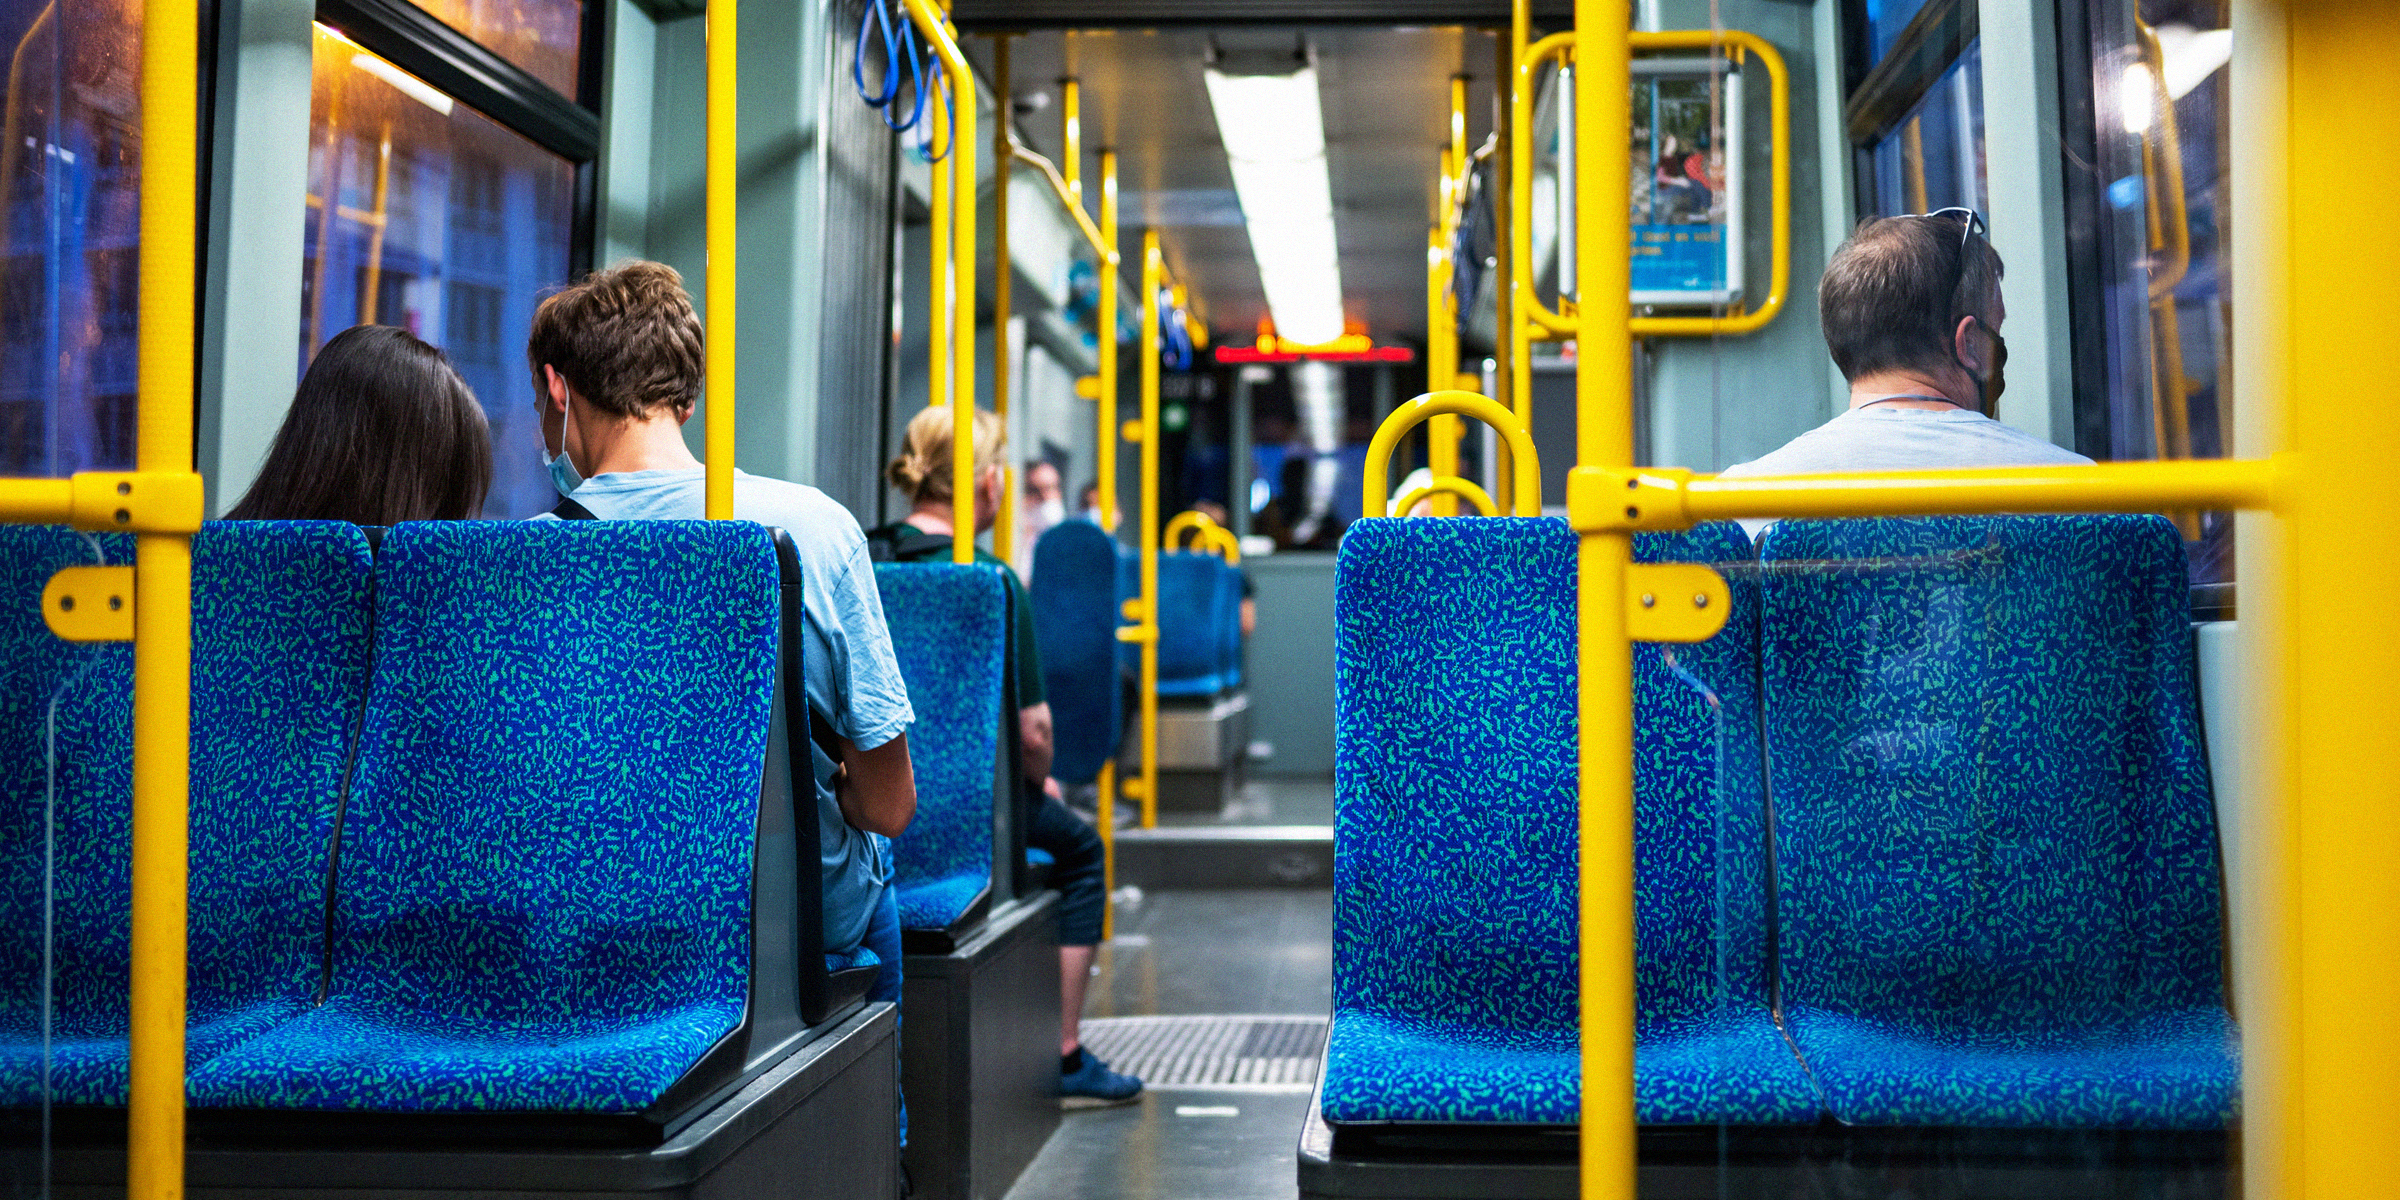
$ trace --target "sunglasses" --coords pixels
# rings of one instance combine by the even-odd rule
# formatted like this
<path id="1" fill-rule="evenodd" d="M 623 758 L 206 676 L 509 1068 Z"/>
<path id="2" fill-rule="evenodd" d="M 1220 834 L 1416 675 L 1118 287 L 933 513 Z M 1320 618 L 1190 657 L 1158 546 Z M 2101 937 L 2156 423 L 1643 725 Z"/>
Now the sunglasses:
<path id="1" fill-rule="evenodd" d="M 1909 215 L 1923 219 L 1954 217 L 1962 221 L 1962 235 L 1958 257 L 1958 270 L 1951 293 L 1954 300 L 1963 286 L 1969 260 L 1968 254 L 1973 239 L 1980 234 L 1988 242 L 1988 227 L 1982 215 L 1969 207 L 1947 207 L 1925 213 Z"/>

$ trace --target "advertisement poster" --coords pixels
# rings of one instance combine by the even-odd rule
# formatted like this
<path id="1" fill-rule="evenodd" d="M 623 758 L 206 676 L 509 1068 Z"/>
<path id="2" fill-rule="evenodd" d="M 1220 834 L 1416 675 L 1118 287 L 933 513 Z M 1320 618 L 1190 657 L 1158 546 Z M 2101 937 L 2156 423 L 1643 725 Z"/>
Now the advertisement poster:
<path id="1" fill-rule="evenodd" d="M 1641 306 L 1728 306 L 1740 298 L 1742 273 L 1741 239 L 1735 234 L 1742 226 L 1740 154 L 1727 151 L 1742 144 L 1740 75 L 1718 59 L 1637 59 L 1632 85 L 1631 212 L 1633 246 L 1631 300 Z M 1711 65 L 1722 72 L 1711 85 Z"/>

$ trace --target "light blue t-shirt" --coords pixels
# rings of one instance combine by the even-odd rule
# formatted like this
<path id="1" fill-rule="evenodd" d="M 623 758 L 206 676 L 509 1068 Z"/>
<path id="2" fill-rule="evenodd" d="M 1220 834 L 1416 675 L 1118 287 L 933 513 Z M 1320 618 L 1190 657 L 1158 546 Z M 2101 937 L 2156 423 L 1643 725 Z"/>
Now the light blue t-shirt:
<path id="1" fill-rule="evenodd" d="M 1975 412 L 1955 408 L 1929 409 L 1876 406 L 1849 409 L 1762 457 L 1724 469 L 1722 477 L 1773 476 L 1950 468 L 2090 464 L 2090 458 L 2054 445 Z M 1754 539 L 1773 519 L 1744 519 L 1739 523 Z"/>
<path id="2" fill-rule="evenodd" d="M 807 702 L 828 720 L 834 730 L 864 751 L 880 746 L 907 731 L 914 714 L 894 655 L 863 533 L 853 514 L 816 488 L 735 471 L 734 517 L 787 530 L 796 546 L 803 577 L 804 670 Z M 859 945 L 891 873 L 889 840 L 847 824 L 830 785 L 836 765 L 812 741 L 824 898 L 824 935 L 828 953 L 848 953 Z M 658 470 L 600 474 L 578 485 L 572 499 L 602 520 L 679 520 L 705 517 L 703 470 Z"/>

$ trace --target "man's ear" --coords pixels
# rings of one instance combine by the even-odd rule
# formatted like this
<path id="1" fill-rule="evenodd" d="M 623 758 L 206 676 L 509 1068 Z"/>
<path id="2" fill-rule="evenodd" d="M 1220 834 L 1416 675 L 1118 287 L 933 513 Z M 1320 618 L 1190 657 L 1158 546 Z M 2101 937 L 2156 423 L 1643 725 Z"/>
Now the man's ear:
<path id="1" fill-rule="evenodd" d="M 544 362 L 541 369 L 543 399 L 549 411 L 563 414 L 566 410 L 567 383 L 554 366 Z"/>
<path id="2" fill-rule="evenodd" d="M 1972 335 L 1980 325 L 1980 318 L 1970 315 L 1961 318 L 1953 333 L 1953 353 L 1955 360 L 1961 364 L 1972 374 L 1989 370 L 1988 354 Z"/>

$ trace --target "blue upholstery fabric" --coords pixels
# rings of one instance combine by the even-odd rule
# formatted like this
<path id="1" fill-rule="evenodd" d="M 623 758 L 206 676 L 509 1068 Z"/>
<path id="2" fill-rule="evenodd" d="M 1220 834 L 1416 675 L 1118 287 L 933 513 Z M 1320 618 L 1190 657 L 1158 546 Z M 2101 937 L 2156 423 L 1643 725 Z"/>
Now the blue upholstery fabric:
<path id="1" fill-rule="evenodd" d="M 374 673 L 340 841 L 328 999 L 321 1006 L 194 1069 L 194 1102 L 206 1106 L 402 1112 L 519 1111 L 631 1114 L 650 1106 L 741 1021 L 748 998 L 751 871 L 780 632 L 777 571 L 767 531 L 743 522 L 460 522 L 399 525 L 386 537 L 378 565 Z"/>
<path id="2" fill-rule="evenodd" d="M 1779 523 L 1765 538 L 1764 670 L 1776 813 L 1785 1010 L 1798 1044 L 1840 1119 L 1857 1123 L 2069 1128 L 2218 1128 L 2235 1115 L 2238 1052 L 2222 994 L 2218 848 L 2197 710 L 2182 547 L 2173 527 L 2156 516 L 2077 516 Z"/>
<path id="3" fill-rule="evenodd" d="M 1324 1086 L 1324 1114 L 1330 1121 L 1572 1123 L 1576 1118 L 1575 670 L 1574 537 L 1562 520 L 1457 518 L 1360 522 L 1344 540 L 1337 578 L 1335 1008 Z M 1654 646 L 1637 654 L 1637 1105 L 1650 1124 L 1808 1122 L 1818 1115 L 1812 1091 L 1764 1007 L 1763 821 L 1744 677 L 1752 668 L 1755 605 L 1743 600 L 1719 641 L 1680 649 L 1674 664 Z M 1688 539 L 1642 538 L 1643 558 L 1708 559 L 1742 553 L 1737 534 L 1719 530 Z"/>
<path id="4" fill-rule="evenodd" d="M 897 660 L 917 719 L 908 739 L 917 792 L 916 815 L 894 846 L 894 875 L 903 929 L 948 929 L 990 888 L 994 859 L 993 830 L 1009 625 L 1008 594 L 1000 567 L 977 564 L 878 564 L 876 574 Z"/>
<path id="5" fill-rule="evenodd" d="M 209 523 L 195 539 L 193 573 L 193 741 L 187 1058 L 201 1063 L 301 1012 L 312 1000 L 324 962 L 324 894 L 334 811 L 369 669 L 370 558 L 364 536 L 347 523 Z M 125 1101 L 131 700 L 131 646 L 109 644 L 81 649 L 90 665 L 64 686 L 59 707 L 55 1036 L 51 1051 L 51 1090 L 55 1103 L 120 1106 Z M 0 1097 L 21 1104 L 38 1085 L 37 1029 L 12 1002 L 0 1051 Z M 86 558 L 84 540 L 57 530 L 0 531 L 10 583 L 38 592 L 42 579 L 19 573 L 48 558 L 41 546 L 64 546 Z M 9 649 L 11 700 L 26 696 L 18 684 L 49 649 L 17 643 Z M 130 561 L 131 539 L 109 538 L 110 562 Z M 38 936 L 39 917 L 20 923 L 12 910 L 5 923 L 21 935 Z M 42 770 L 40 756 L 21 761 L 10 753 L 11 770 Z M 6 718 L 11 739 L 25 730 L 14 710 Z"/>
<path id="6" fill-rule="evenodd" d="M 1225 687 L 1222 646 L 1223 606 L 1222 560 L 1215 555 L 1188 551 L 1173 551 L 1158 554 L 1159 643 L 1157 692 L 1162 696 L 1188 697 L 1213 695 Z"/>
<path id="7" fill-rule="evenodd" d="M 1070 520 L 1047 531 L 1036 545 L 1029 591 L 1053 724 L 1053 776 L 1071 787 L 1092 784 L 1104 764 L 1115 755 L 1122 732 L 1122 692 L 1118 673 L 1116 627 L 1120 625 L 1116 543 L 1092 521 Z"/>
<path id="8" fill-rule="evenodd" d="M 1242 577 L 1238 567 L 1220 563 L 1218 617 L 1220 633 L 1220 673 L 1224 687 L 1229 690 L 1239 688 L 1243 681 L 1243 638 L 1241 629 Z"/>

